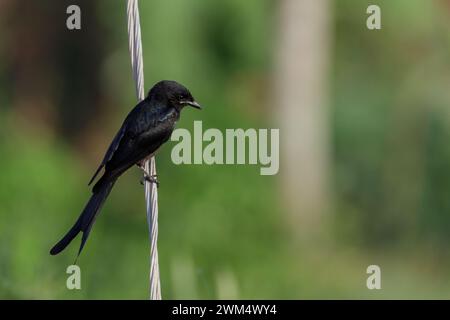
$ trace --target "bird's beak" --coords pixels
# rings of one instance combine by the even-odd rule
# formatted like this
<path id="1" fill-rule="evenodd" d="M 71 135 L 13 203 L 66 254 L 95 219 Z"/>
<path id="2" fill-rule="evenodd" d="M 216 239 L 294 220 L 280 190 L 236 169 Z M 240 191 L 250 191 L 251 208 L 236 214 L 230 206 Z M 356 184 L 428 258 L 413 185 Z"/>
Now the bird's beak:
<path id="1" fill-rule="evenodd" d="M 189 105 L 193 107 L 198 109 L 202 109 L 201 105 L 198 102 L 194 101 L 182 101 L 181 104 Z"/>

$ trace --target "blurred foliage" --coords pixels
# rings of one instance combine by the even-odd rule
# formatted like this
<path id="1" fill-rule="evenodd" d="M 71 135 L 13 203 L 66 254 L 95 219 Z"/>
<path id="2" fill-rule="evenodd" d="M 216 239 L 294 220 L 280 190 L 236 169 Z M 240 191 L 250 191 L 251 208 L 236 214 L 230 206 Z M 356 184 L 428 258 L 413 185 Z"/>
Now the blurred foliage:
<path id="1" fill-rule="evenodd" d="M 260 176 L 256 166 L 175 166 L 170 160 L 171 141 L 156 157 L 160 184 L 159 251 L 163 298 L 219 298 L 221 292 L 243 298 L 448 298 L 450 257 L 446 250 L 450 241 L 450 116 L 450 64 L 449 1 L 420 0 L 373 1 L 335 0 L 333 18 L 334 46 L 329 80 L 331 85 L 333 193 L 332 235 L 328 248 L 291 245 L 277 191 L 277 177 Z M 0 47 L 0 276 L 0 298 L 64 299 L 138 299 L 147 298 L 149 251 L 143 191 L 139 183 L 139 170 L 133 169 L 118 182 L 101 213 L 79 262 L 82 272 L 82 291 L 66 290 L 66 267 L 73 262 L 77 249 L 76 241 L 61 256 L 51 257 L 47 251 L 76 219 L 90 193 L 86 184 L 120 122 L 135 102 L 127 45 L 125 6 L 123 1 L 99 0 L 88 6 L 88 1 L 61 1 L 56 8 L 48 6 L 17 35 L 27 32 L 48 41 L 36 61 L 31 60 L 39 92 L 45 94 L 45 99 L 35 99 L 33 83 L 20 84 L 17 52 L 10 49 L 13 32 L 6 27 L 28 2 L 12 1 L 1 10 Z M 237 1 L 173 0 L 169 1 L 140 1 L 146 87 L 161 79 L 175 79 L 189 87 L 206 109 L 185 111 L 178 127 L 191 128 L 194 120 L 202 119 L 205 128 L 271 127 L 272 106 L 268 105 L 276 35 L 277 1 L 261 0 Z M 79 2 L 86 23 L 79 34 L 65 30 L 65 7 Z M 373 263 L 383 266 L 382 290 L 375 292 L 365 289 L 366 267 Z M 383 30 L 369 32 L 365 26 L 367 5 L 377 3 L 382 7 Z M 32 36 L 16 39 L 27 58 Z"/>
<path id="2" fill-rule="evenodd" d="M 450 227 L 447 216 L 450 209 L 447 194 L 450 187 L 449 154 L 450 148 L 446 142 L 450 133 L 449 103 L 450 97 L 447 87 L 450 76 L 449 71 L 450 37 L 448 31 L 449 2 L 439 1 L 379 1 L 383 16 L 383 29 L 378 32 L 370 32 L 356 26 L 365 22 L 348 12 L 362 12 L 369 2 L 339 1 L 337 8 L 337 22 L 336 53 L 334 67 L 335 123 L 336 181 L 340 184 L 336 191 L 342 207 L 341 216 L 335 217 L 353 220 L 353 226 L 359 229 L 361 240 L 368 245 L 388 246 L 402 242 L 409 245 L 411 240 L 424 241 L 432 237 L 444 250 L 449 239 L 447 231 Z"/>

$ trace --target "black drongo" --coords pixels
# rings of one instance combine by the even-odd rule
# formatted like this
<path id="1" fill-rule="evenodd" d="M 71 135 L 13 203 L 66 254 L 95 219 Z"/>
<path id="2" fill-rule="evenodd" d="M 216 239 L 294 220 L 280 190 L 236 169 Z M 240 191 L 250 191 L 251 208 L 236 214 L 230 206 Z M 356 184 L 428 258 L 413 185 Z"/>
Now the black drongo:
<path id="1" fill-rule="evenodd" d="M 55 255 L 64 250 L 69 243 L 81 232 L 83 233 L 78 255 L 80 254 L 85 244 L 94 222 L 105 200 L 108 196 L 113 186 L 121 174 L 131 167 L 136 164 L 143 168 L 143 163 L 148 157 L 152 156 L 159 147 L 169 139 L 184 106 L 190 106 L 200 109 L 200 105 L 196 102 L 187 88 L 174 81 L 160 81 L 150 90 L 146 98 L 142 101 L 129 113 L 109 147 L 102 162 L 89 183 L 89 185 L 93 182 L 100 171 L 104 168 L 104 172 L 101 178 L 97 181 L 92 190 L 92 195 L 78 219 L 73 226 L 63 238 L 51 249 L 50 254 Z M 155 178 L 144 172 L 146 179 L 156 183 Z"/>

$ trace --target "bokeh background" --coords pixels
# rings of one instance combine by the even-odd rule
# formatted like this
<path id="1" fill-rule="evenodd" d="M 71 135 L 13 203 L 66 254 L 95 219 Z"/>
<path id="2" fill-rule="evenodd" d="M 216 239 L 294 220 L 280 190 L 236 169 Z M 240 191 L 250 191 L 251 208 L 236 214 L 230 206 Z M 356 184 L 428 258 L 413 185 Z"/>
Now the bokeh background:
<path id="1" fill-rule="evenodd" d="M 245 0 L 208 1 L 204 0 L 140 0 L 146 89 L 160 79 L 173 79 L 187 85 L 206 109 L 185 111 L 177 127 L 192 129 L 193 120 L 202 120 L 205 128 L 279 128 L 281 137 L 281 164 L 278 176 L 260 176 L 258 165 L 174 165 L 169 158 L 174 142 L 166 144 L 156 158 L 159 177 L 159 251 L 163 298 L 249 298 L 299 299 L 320 298 L 450 298 L 450 0 Z M 86 185 L 122 120 L 136 102 L 128 52 L 125 1 L 99 0 L 46 1 L 0 0 L 0 299 L 148 299 L 149 248 L 143 189 L 138 168 L 131 169 L 117 184 L 97 221 L 81 258 L 82 290 L 66 290 L 66 270 L 76 256 L 78 240 L 62 254 L 53 258 L 47 251 L 73 223 L 91 193 Z M 82 30 L 69 32 L 66 27 L 66 7 L 73 3 L 81 7 Z M 368 4 L 378 4 L 382 11 L 382 30 L 371 31 L 366 28 Z M 379 264 L 382 274 L 382 290 L 366 289 L 366 267 Z"/>

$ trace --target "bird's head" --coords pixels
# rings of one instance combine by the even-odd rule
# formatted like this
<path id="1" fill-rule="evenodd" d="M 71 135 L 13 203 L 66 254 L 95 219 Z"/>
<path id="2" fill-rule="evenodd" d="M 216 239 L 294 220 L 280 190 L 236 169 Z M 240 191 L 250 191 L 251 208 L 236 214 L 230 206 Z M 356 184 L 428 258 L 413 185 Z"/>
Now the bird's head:
<path id="1" fill-rule="evenodd" d="M 154 85 L 152 89 L 149 91 L 148 98 L 151 99 L 156 99 L 161 102 L 167 105 L 175 108 L 179 110 L 186 106 L 190 106 L 199 109 L 203 108 L 197 103 L 188 89 L 175 81 L 163 80 Z"/>

